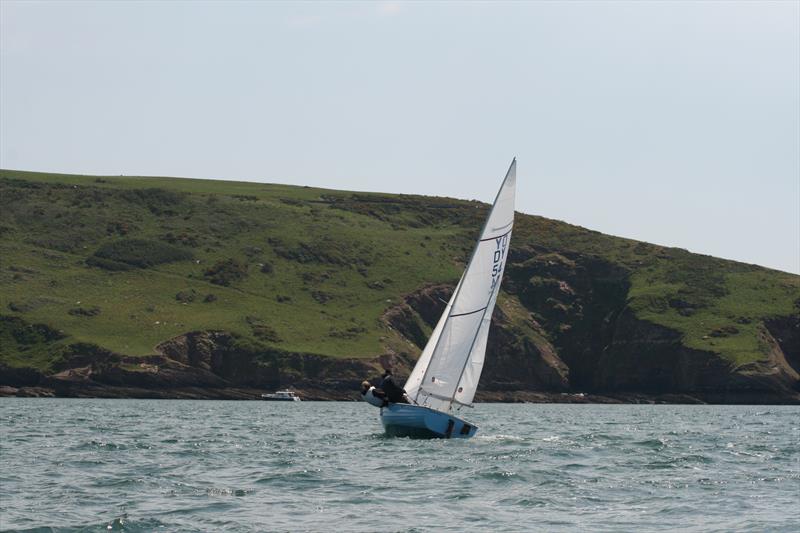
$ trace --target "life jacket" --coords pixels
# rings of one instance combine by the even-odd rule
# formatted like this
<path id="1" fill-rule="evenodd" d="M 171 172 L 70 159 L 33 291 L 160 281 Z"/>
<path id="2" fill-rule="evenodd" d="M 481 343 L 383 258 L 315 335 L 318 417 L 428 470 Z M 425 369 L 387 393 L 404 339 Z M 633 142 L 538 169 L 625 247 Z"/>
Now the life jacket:
<path id="1" fill-rule="evenodd" d="M 377 407 L 382 407 L 384 404 L 384 399 L 378 397 L 374 395 L 375 386 L 371 386 L 365 393 L 362 393 L 362 398 L 367 402 Z"/>

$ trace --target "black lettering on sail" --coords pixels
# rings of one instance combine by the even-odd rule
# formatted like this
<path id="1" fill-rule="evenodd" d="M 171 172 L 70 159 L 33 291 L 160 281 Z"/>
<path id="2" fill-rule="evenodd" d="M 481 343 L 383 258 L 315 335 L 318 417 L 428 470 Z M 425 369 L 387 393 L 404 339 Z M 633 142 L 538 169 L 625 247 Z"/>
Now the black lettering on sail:
<path id="1" fill-rule="evenodd" d="M 492 282 L 491 281 L 490 292 L 494 291 L 495 287 L 499 280 L 499 277 L 503 269 L 504 264 L 502 260 L 505 255 L 507 245 L 509 236 L 508 234 L 496 238 L 496 249 L 493 255 Z"/>

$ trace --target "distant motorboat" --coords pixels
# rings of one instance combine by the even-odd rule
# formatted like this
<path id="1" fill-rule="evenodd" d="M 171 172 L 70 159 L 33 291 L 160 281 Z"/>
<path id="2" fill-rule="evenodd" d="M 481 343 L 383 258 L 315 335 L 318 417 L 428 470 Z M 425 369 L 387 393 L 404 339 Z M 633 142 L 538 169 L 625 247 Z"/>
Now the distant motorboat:
<path id="1" fill-rule="evenodd" d="M 283 390 L 281 391 L 277 391 L 273 393 L 267 393 L 261 394 L 261 399 L 268 401 L 289 401 L 298 402 L 302 400 L 292 391 L 288 390 Z"/>

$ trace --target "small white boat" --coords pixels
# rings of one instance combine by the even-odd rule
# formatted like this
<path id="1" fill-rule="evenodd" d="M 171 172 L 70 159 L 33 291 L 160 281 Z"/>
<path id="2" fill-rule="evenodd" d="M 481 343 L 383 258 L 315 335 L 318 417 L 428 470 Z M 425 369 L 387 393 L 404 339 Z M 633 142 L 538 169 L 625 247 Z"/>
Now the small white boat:
<path id="1" fill-rule="evenodd" d="M 261 400 L 274 401 L 289 401 L 298 402 L 302 400 L 292 391 L 288 390 L 283 390 L 281 391 L 277 391 L 274 393 L 265 393 L 261 395 Z"/>
<path id="2" fill-rule="evenodd" d="M 516 160 L 513 160 L 493 204 L 472 255 L 453 294 L 404 387 L 412 404 L 395 403 L 381 409 L 381 420 L 387 434 L 402 436 L 428 436 L 448 438 L 468 438 L 474 436 L 478 428 L 458 417 L 461 407 L 471 407 L 483 366 L 490 323 L 501 283 L 508 251 L 514 219 L 516 172 Z"/>

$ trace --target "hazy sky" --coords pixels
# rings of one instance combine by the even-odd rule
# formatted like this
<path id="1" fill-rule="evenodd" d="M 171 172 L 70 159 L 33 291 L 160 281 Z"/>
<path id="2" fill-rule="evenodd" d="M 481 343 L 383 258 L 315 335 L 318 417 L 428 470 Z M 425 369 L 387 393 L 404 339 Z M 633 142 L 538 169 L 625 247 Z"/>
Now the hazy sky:
<path id="1" fill-rule="evenodd" d="M 164 175 L 268 181 L 346 189 L 443 195 L 491 201 L 512 156 L 518 156 L 518 210 L 563 220 L 605 232 L 800 273 L 800 2 L 721 2 L 351 3 L 144 3 L 12 2 L 0 1 L 0 166 L 7 168 L 93 174 Z"/>

